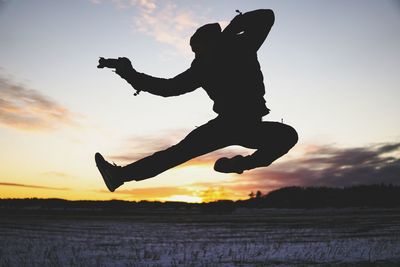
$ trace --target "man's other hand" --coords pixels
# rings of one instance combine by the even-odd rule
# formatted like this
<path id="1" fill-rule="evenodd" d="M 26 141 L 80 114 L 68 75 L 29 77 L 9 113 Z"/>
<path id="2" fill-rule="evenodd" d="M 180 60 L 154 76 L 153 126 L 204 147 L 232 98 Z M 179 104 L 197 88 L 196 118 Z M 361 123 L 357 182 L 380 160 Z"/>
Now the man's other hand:
<path id="1" fill-rule="evenodd" d="M 130 73 L 134 70 L 132 66 L 131 62 L 128 58 L 124 57 L 119 57 L 118 59 L 118 63 L 115 72 L 120 76 L 125 79 L 129 76 Z"/>

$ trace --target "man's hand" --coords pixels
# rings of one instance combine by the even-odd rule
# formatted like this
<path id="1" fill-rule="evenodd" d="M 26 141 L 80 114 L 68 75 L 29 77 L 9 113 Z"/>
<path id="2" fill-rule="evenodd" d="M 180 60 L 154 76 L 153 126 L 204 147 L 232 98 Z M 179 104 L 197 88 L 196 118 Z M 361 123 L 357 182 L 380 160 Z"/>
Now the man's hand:
<path id="1" fill-rule="evenodd" d="M 131 63 L 129 59 L 124 57 L 119 57 L 118 59 L 112 58 L 107 58 L 100 57 L 99 61 L 98 68 L 108 68 L 115 69 L 115 71 L 120 77 L 124 79 L 133 86 L 132 82 L 134 78 L 137 73 L 133 68 Z M 139 94 L 140 90 L 137 90 L 134 94 L 135 96 Z"/>
<path id="2" fill-rule="evenodd" d="M 125 79 L 128 78 L 134 69 L 133 68 L 131 62 L 128 58 L 124 57 L 119 57 L 117 61 L 116 71 L 115 72 L 121 77 Z"/>

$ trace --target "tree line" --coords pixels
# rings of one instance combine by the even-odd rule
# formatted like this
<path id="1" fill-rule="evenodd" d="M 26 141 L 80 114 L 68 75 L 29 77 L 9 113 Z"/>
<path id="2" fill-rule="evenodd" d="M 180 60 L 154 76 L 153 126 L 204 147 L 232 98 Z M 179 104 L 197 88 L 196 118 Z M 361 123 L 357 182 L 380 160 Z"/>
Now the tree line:
<path id="1" fill-rule="evenodd" d="M 238 201 L 239 206 L 249 207 L 270 208 L 318 208 L 333 207 L 337 208 L 352 207 L 400 207 L 400 186 L 396 185 L 377 184 L 373 185 L 360 185 L 342 188 L 334 187 L 302 187 L 296 186 L 286 187 L 272 191 L 263 196 L 260 190 L 255 195 L 253 192 L 249 195 L 250 199 L 243 201 Z"/>
<path id="2" fill-rule="evenodd" d="M 237 208 L 327 208 L 364 207 L 374 207 L 391 208 L 400 207 L 400 186 L 394 185 L 378 184 L 380 185 L 361 185 L 343 188 L 333 187 L 302 187 L 296 186 L 286 187 L 272 191 L 264 195 L 260 190 L 249 194 L 249 199 L 235 201 L 227 200 L 223 200 L 207 203 L 164 202 L 152 201 L 122 201 L 118 200 L 104 201 L 69 201 L 61 199 L 0 199 L 0 210 L 15 210 L 36 211 L 40 210 L 44 211 L 53 210 L 66 211 L 70 210 L 75 211 L 90 211 L 138 213 L 164 212 L 177 211 L 181 210 L 186 212 L 191 211 L 195 212 L 200 211 L 212 213 L 227 213 L 231 212 Z"/>

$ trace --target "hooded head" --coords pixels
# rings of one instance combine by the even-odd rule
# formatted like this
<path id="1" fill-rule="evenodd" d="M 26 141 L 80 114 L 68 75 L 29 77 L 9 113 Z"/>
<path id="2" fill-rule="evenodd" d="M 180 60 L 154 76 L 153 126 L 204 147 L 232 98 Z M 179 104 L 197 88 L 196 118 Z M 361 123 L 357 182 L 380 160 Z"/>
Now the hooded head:
<path id="1" fill-rule="evenodd" d="M 191 38 L 190 43 L 192 50 L 196 55 L 200 55 L 206 53 L 212 49 L 218 42 L 219 39 L 221 34 L 221 28 L 219 24 L 217 23 L 210 23 L 212 24 L 208 24 L 201 26 L 203 27 L 198 28 Z"/>

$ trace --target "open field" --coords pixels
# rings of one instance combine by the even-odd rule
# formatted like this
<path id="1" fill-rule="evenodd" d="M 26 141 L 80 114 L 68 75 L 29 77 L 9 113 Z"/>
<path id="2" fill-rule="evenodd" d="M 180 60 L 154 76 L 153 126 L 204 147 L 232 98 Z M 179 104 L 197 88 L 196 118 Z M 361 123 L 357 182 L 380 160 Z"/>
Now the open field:
<path id="1" fill-rule="evenodd" d="M 349 209 L 290 210 L 286 209 L 238 209 L 233 214 L 219 215 L 210 215 L 198 214 L 188 211 L 173 211 L 157 214 L 106 214 L 99 212 L 75 211 L 0 211 L 0 266 L 199 266 L 400 266 L 400 209 Z"/>

